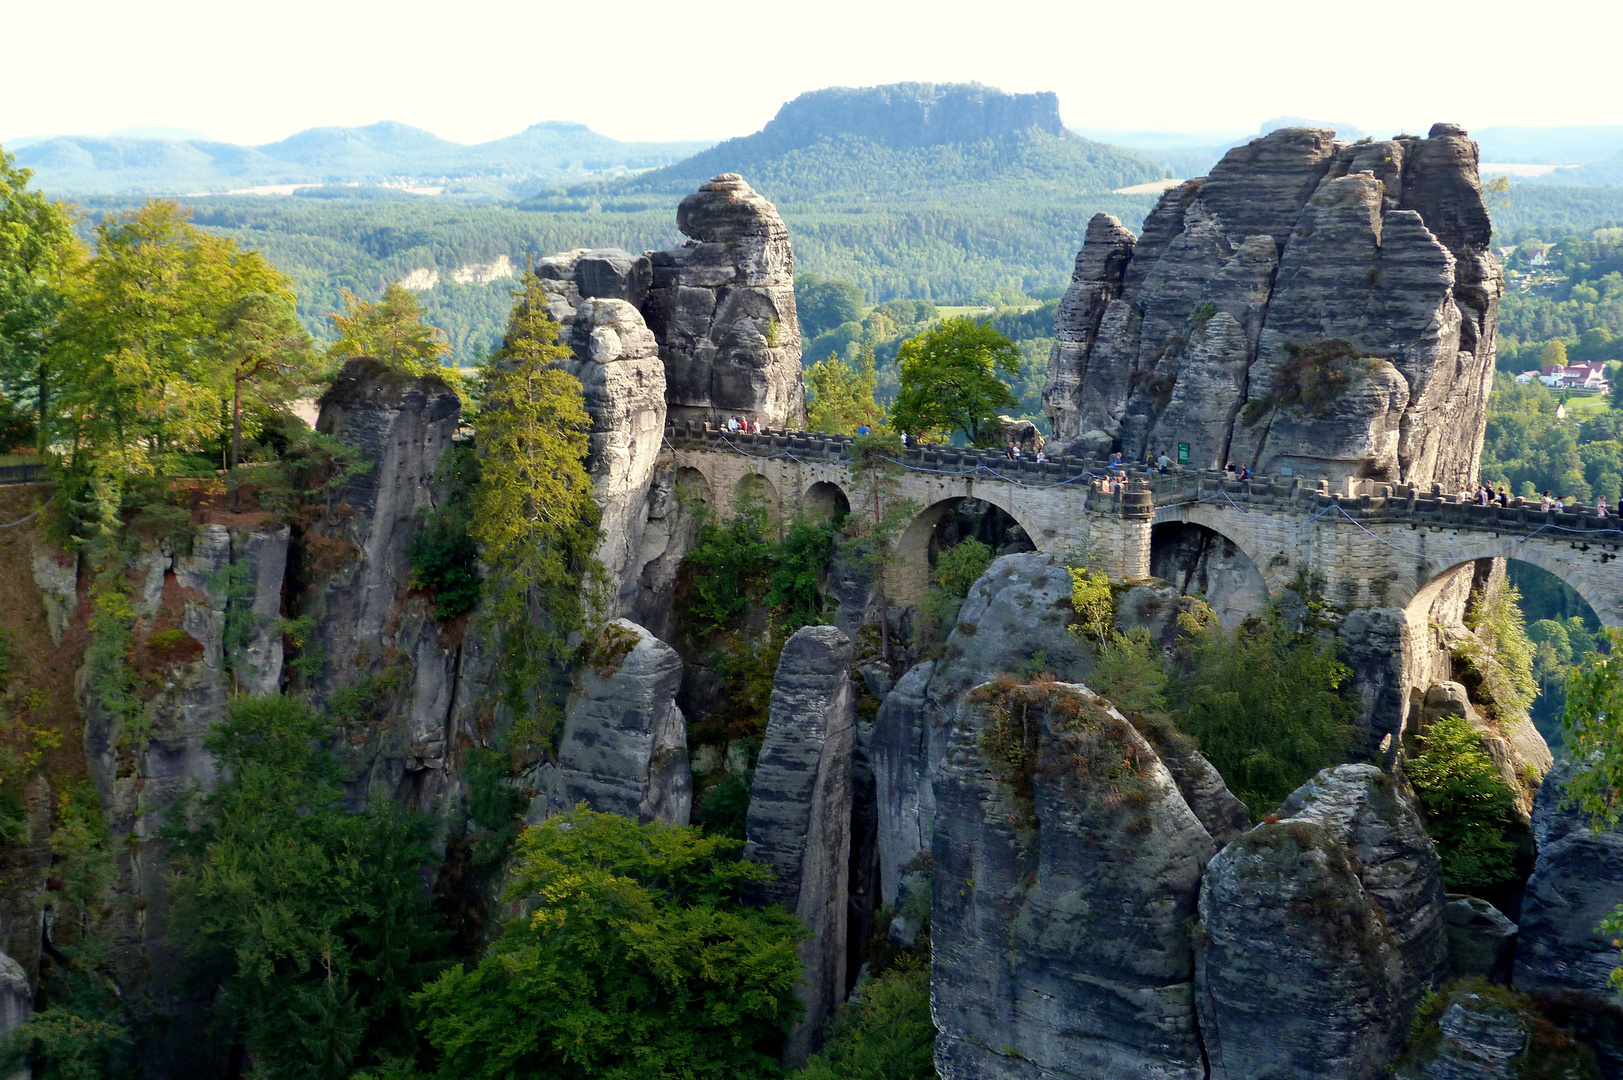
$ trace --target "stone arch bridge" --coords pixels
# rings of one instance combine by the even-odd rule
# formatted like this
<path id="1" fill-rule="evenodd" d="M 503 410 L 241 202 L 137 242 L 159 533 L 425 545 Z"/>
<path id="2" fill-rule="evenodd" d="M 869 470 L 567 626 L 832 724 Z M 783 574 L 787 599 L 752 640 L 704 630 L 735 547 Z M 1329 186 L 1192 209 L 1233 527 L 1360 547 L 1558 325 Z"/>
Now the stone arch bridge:
<path id="1" fill-rule="evenodd" d="M 1230 542 L 1253 563 L 1272 595 L 1303 579 L 1343 609 L 1399 608 L 1421 629 L 1430 599 L 1463 569 L 1496 557 L 1519 559 L 1545 569 L 1573 588 L 1608 626 L 1623 626 L 1623 532 L 1619 520 L 1578 513 L 1542 513 L 1536 508 L 1463 505 L 1438 492 L 1349 478 L 1338 491 L 1325 481 L 1271 476 L 1238 483 L 1210 471 L 1134 472 L 1128 491 L 1106 496 L 1094 486 L 1106 464 L 1067 456 L 1038 461 L 952 447 L 915 447 L 901 458 L 900 495 L 918 506 L 917 516 L 898 539 L 899 568 L 891 584 L 895 600 L 906 603 L 922 596 L 929 583 L 928 543 L 937 523 L 962 499 L 974 498 L 996 505 L 1016 521 L 1039 550 L 1059 554 L 1083 551 L 1117 582 L 1148 577 L 1157 527 L 1179 524 L 1201 526 Z M 664 453 L 718 513 L 726 513 L 743 492 L 753 492 L 774 513 L 826 513 L 861 498 L 862 486 L 852 477 L 852 439 L 838 435 L 729 433 L 699 422 L 668 425 Z"/>

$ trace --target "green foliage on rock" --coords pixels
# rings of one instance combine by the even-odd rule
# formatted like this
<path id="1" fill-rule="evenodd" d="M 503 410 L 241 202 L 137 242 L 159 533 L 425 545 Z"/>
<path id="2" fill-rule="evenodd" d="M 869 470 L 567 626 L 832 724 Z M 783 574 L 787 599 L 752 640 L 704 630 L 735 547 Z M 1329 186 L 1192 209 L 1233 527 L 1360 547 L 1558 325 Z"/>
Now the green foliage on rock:
<path id="1" fill-rule="evenodd" d="M 1497 766 L 1483 748 L 1479 733 L 1463 717 L 1443 717 L 1424 729 L 1419 738 L 1419 751 L 1404 761 L 1404 772 L 1418 795 L 1427 831 L 1439 850 L 1445 882 L 1453 890 L 1484 889 L 1515 879 L 1515 844 L 1508 836 L 1514 827 L 1516 794 L 1501 776 Z"/>
<path id="2" fill-rule="evenodd" d="M 968 538 L 942 551 L 937 559 L 936 572 L 928 591 L 919 603 L 920 629 L 925 637 L 932 640 L 946 637 L 973 585 L 991 565 L 993 554 L 989 546 L 973 538 Z"/>
<path id="3" fill-rule="evenodd" d="M 474 609 L 481 595 L 482 577 L 478 564 L 478 542 L 474 535 L 471 500 L 481 475 L 480 461 L 473 446 L 461 442 L 446 449 L 436 467 L 436 502 L 412 537 L 409 552 L 413 568 L 413 586 L 430 590 L 435 596 L 435 618 L 451 619 Z"/>
<path id="4" fill-rule="evenodd" d="M 188 953 L 223 988 L 218 1019 L 231 1023 L 254 1057 L 258 1076 L 339 1080 L 385 1056 L 412 1056 L 418 1050 L 409 998 L 440 967 L 443 941 L 427 903 L 419 874 L 435 860 L 427 844 L 433 823 L 402 812 L 387 797 L 374 798 L 367 813 L 353 814 L 343 806 L 345 774 L 324 749 L 334 726 L 292 698 L 238 698 L 206 740 L 226 778 L 195 806 L 196 828 L 177 825 L 167 831 L 175 865 L 176 926 Z"/>
<path id="5" fill-rule="evenodd" d="M 1502 576 L 1495 576 L 1484 589 L 1473 593 L 1466 611 L 1465 626 L 1472 632 L 1453 643 L 1452 654 L 1459 668 L 1458 675 L 1471 692 L 1472 701 L 1495 719 L 1526 712 L 1539 691 L 1533 672 L 1534 648 L 1528 637 L 1519 604 L 1520 592 Z"/>
<path id="6" fill-rule="evenodd" d="M 1501 1075 L 1513 1075 L 1524 1080 L 1595 1080 L 1600 1076 L 1594 1052 L 1547 1019 L 1536 999 L 1480 978 L 1457 979 L 1427 993 L 1415 1011 L 1404 1050 L 1388 1071 L 1401 1080 L 1421 1080 L 1432 1075 L 1442 1052 L 1454 1048 L 1450 1062 L 1460 1062 L 1458 1048 L 1447 1047 L 1440 1023 L 1447 1011 L 1455 1008 L 1469 1015 L 1461 1026 L 1466 1030 L 1490 1031 L 1497 1027 L 1522 1030 L 1528 1036 L 1523 1050 L 1509 1058 Z"/>
<path id="7" fill-rule="evenodd" d="M 859 985 L 852 1001 L 842 1006 L 830 1026 L 828 1043 L 795 1075 L 792 1080 L 932 1080 L 936 1076 L 933 1058 L 935 1030 L 930 1011 L 930 965 L 909 961 L 889 969 Z"/>
<path id="8" fill-rule="evenodd" d="M 922 436 L 960 434 L 972 445 L 987 446 L 995 439 L 997 410 L 1018 404 L 1006 381 L 1020 377 L 1020 351 L 1009 339 L 990 326 L 965 317 L 945 320 L 935 328 L 903 343 L 898 354 L 900 387 L 889 418 L 893 429 Z"/>
<path id="9" fill-rule="evenodd" d="M 435 374 L 460 388 L 459 374 L 445 365 L 451 354 L 444 331 L 423 321 L 421 311 L 414 295 L 396 282 L 386 286 L 379 301 L 368 301 L 346 290 L 342 294 L 345 310 L 329 315 L 337 336 L 326 352 L 336 367 L 351 358 L 370 357 L 414 377 Z"/>
<path id="10" fill-rule="evenodd" d="M 1186 639 L 1191 675 L 1179 680 L 1171 714 L 1178 729 L 1198 740 L 1201 750 L 1256 819 L 1273 810 L 1289 794 L 1320 769 L 1343 761 L 1352 736 L 1350 724 L 1357 707 L 1342 687 L 1352 672 L 1336 659 L 1334 646 L 1309 633 L 1291 631 L 1277 607 L 1249 619 L 1230 632 L 1212 619 Z"/>
<path id="11" fill-rule="evenodd" d="M 416 996 L 423 1032 L 440 1056 L 439 1077 L 460 1080 L 510 1080 L 540 1076 L 566 1076 L 580 1080 L 617 1080 L 622 1078 L 743 1080 L 781 1075 L 771 1049 L 801 1011 L 794 991 L 801 971 L 795 947 L 805 929 L 782 909 L 745 906 L 739 894 L 770 872 L 742 858 L 742 842 L 657 823 L 645 824 L 580 808 L 524 832 L 514 854 L 508 900 L 524 902 L 524 914 L 509 923 L 499 943 L 474 966 L 449 970 Z"/>

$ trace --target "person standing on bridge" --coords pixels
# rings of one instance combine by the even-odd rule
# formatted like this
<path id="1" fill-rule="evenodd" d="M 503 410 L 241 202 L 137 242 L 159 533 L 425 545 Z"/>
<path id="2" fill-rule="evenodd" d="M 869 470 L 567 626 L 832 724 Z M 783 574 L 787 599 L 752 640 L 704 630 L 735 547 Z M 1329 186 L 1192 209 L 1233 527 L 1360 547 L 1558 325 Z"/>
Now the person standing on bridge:
<path id="1" fill-rule="evenodd" d="M 1596 508 L 1596 516 L 1603 519 L 1608 517 L 1608 506 L 1607 501 L 1603 495 L 1598 500 Z"/>

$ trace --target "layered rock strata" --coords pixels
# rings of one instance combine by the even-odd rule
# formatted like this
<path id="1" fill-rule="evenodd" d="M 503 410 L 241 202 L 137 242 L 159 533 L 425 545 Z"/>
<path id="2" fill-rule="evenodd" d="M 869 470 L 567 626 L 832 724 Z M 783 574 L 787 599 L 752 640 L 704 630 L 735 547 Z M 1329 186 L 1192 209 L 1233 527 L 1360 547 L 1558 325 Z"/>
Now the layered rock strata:
<path id="1" fill-rule="evenodd" d="M 1563 758 L 1545 778 L 1535 800 L 1532 823 L 1538 856 L 1522 902 L 1514 965 L 1514 985 L 1522 992 L 1573 993 L 1603 1004 L 1616 1002 L 1608 981 L 1618 965 L 1618 946 L 1598 928 L 1623 899 L 1623 826 L 1597 832 L 1577 806 L 1563 806 L 1573 763 Z"/>
<path id="2" fill-rule="evenodd" d="M 848 904 L 853 799 L 852 768 L 856 729 L 853 689 L 849 673 L 853 649 L 850 640 L 835 626 L 805 626 L 784 645 L 773 684 L 769 722 L 757 762 L 748 811 L 746 857 L 772 867 L 775 878 L 755 890 L 758 901 L 779 904 L 802 920 L 812 933 L 797 948 L 804 968 L 799 993 L 806 1011 L 786 1038 L 782 1059 L 788 1067 L 800 1067 L 817 1047 L 823 1025 L 846 992 Z"/>
<path id="3" fill-rule="evenodd" d="M 617 249 L 579 249 L 539 260 L 534 271 L 548 297 L 548 314 L 563 327 L 559 339 L 570 347 L 574 356 L 562 365 L 581 382 L 591 426 L 587 464 L 602 513 L 602 541 L 596 554 L 609 579 L 608 616 L 637 616 L 639 583 L 646 561 L 642 554 L 651 513 L 650 497 L 666 419 L 666 376 L 658 345 L 639 310 L 646 301 L 653 274 L 650 259 Z"/>
<path id="4" fill-rule="evenodd" d="M 453 389 L 437 375 L 413 377 L 372 359 L 349 360 L 323 399 L 316 428 L 355 447 L 368 467 L 334 494 L 331 511 L 305 531 L 298 556 L 301 587 L 289 606 L 314 621 L 316 649 L 325 655 L 320 674 L 304 678 L 318 708 L 340 690 L 355 690 L 391 723 L 359 725 L 338 747 L 339 760 L 349 770 L 352 801 L 359 805 L 374 791 L 384 791 L 414 809 L 434 810 L 453 788 L 452 751 L 458 731 L 472 731 L 479 694 L 469 687 L 488 680 L 494 652 L 467 625 L 437 620 L 432 599 L 411 589 L 410 544 L 425 514 L 443 497 L 434 482 L 436 467 L 459 426 L 461 402 Z"/>
<path id="5" fill-rule="evenodd" d="M 1401 782 L 1371 765 L 1344 765 L 1322 771 L 1290 796 L 1277 813 L 1223 849 L 1209 864 L 1200 890 L 1198 972 L 1203 1041 L 1213 1078 L 1233 1080 L 1279 1076 L 1333 1080 L 1371 1080 L 1382 1075 L 1403 1045 L 1410 1013 L 1422 994 L 1446 973 L 1447 945 L 1442 878 L 1437 854 Z"/>
<path id="6" fill-rule="evenodd" d="M 654 279 L 642 309 L 663 357 L 671 418 L 717 421 L 733 414 L 757 420 L 770 429 L 805 427 L 804 388 L 800 365 L 801 341 L 793 289 L 793 258 L 787 230 L 775 207 L 734 173 L 724 173 L 707 182 L 679 204 L 677 224 L 689 241 L 677 249 L 650 253 Z"/>
<path id="7" fill-rule="evenodd" d="M 1204 1079 L 1205 1071 L 1195 1013 L 1191 935 L 1203 867 L 1217 847 L 1148 742 L 1117 712 L 1081 684 L 1023 684 L 1007 679 L 977 687 L 959 705 L 946 738 L 945 759 L 934 779 L 936 797 L 931 918 L 933 1013 L 937 1026 L 936 1065 L 943 1080 L 996 1080 L 1000 1078 L 1142 1077 Z"/>
<path id="8" fill-rule="evenodd" d="M 939 660 L 925 661 L 909 670 L 888 694 L 876 717 L 870 753 L 876 782 L 881 898 L 886 903 L 894 898 L 904 870 L 920 852 L 931 851 L 935 811 L 933 776 L 942 754 L 944 734 L 958 700 L 968 689 L 1001 673 L 1023 670 L 1040 653 L 1047 669 L 1062 679 L 1081 679 L 1091 672 L 1091 659 L 1080 637 L 1069 632 L 1071 582 L 1062 558 L 1032 551 L 998 558 L 970 590 Z"/>
<path id="9" fill-rule="evenodd" d="M 1453 488 L 1475 478 L 1495 351 L 1495 315 L 1503 277 L 1490 249 L 1491 229 L 1478 177 L 1476 146 L 1459 127 L 1438 123 L 1427 136 L 1345 145 L 1318 128 L 1284 128 L 1229 152 L 1207 177 L 1186 182 L 1162 197 L 1137 239 L 1106 214 L 1092 220 L 1060 313 L 1044 402 L 1056 439 L 1097 454 L 1119 446 L 1132 460 L 1188 442 L 1192 465 L 1218 468 L 1232 458 L 1260 471 L 1340 479 L 1350 474 Z"/>
<path id="10" fill-rule="evenodd" d="M 682 662 L 676 651 L 633 622 L 618 618 L 604 626 L 576 672 L 558 748 L 556 767 L 548 779 L 548 803 L 551 813 L 563 812 L 582 802 L 595 811 L 675 825 L 688 825 L 693 803 L 685 720 L 675 701 L 682 677 Z"/>

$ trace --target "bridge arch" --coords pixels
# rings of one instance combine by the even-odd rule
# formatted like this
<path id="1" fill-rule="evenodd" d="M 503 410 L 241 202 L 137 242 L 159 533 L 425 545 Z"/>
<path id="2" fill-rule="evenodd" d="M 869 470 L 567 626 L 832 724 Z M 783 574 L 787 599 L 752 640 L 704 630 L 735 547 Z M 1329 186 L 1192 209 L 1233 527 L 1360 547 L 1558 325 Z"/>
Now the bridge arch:
<path id="1" fill-rule="evenodd" d="M 1257 523 L 1242 517 L 1224 503 L 1181 503 L 1157 509 L 1151 529 L 1151 572 L 1163 576 L 1155 567 L 1158 545 L 1164 552 L 1179 538 L 1180 526 L 1200 531 L 1183 534 L 1214 537 L 1226 544 L 1255 571 L 1267 596 L 1277 596 L 1282 589 L 1308 568 L 1298 565 L 1298 548 L 1287 524 Z"/>
<path id="2" fill-rule="evenodd" d="M 762 507 L 773 526 L 780 524 L 782 513 L 782 502 L 778 488 L 767 476 L 760 472 L 751 471 L 741 476 L 731 492 L 729 511 L 735 513 L 741 506 L 752 503 Z"/>
<path id="3" fill-rule="evenodd" d="M 1411 612 L 1429 610 L 1440 594 L 1466 569 L 1495 557 L 1526 563 L 1550 574 L 1577 594 L 1604 626 L 1623 627 L 1623 565 L 1618 566 L 1611 581 L 1603 582 L 1599 574 L 1587 572 L 1586 562 L 1572 559 L 1568 545 L 1529 543 L 1520 545 L 1499 555 L 1470 557 L 1451 562 L 1435 561 L 1425 565 L 1426 577 L 1405 608 Z"/>
<path id="4" fill-rule="evenodd" d="M 820 522 L 826 522 L 850 513 L 851 505 L 847 492 L 838 484 L 827 480 L 819 480 L 810 484 L 801 497 L 801 510 L 807 517 Z"/>
<path id="5" fill-rule="evenodd" d="M 1037 546 L 1031 528 L 1016 514 L 1000 502 L 982 498 L 978 492 L 976 496 L 951 496 L 936 501 L 917 514 L 895 542 L 896 563 L 887 583 L 887 592 L 891 601 L 898 604 L 916 603 L 925 596 L 930 586 L 931 570 L 931 545 L 939 527 L 967 501 L 974 498 L 993 507 L 1018 526 L 1034 550 Z"/>
<path id="6" fill-rule="evenodd" d="M 1248 617 L 1263 613 L 1273 594 L 1253 556 L 1238 542 L 1223 532 L 1197 522 L 1173 520 L 1152 524 L 1150 539 L 1150 572 L 1152 576 L 1171 582 L 1183 593 L 1199 595 L 1211 606 L 1224 626 L 1232 630 Z"/>

